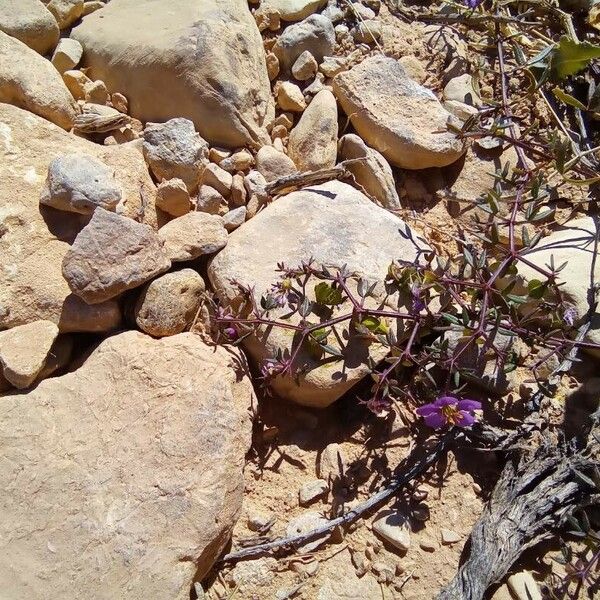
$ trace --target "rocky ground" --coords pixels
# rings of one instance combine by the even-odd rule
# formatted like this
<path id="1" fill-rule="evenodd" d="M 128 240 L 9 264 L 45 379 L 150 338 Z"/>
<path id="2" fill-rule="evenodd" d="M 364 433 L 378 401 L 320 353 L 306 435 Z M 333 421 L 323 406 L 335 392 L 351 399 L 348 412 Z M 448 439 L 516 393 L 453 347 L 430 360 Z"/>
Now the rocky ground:
<path id="1" fill-rule="evenodd" d="M 588 311 L 590 279 L 600 275 L 594 244 L 597 233 L 585 170 L 553 187 L 563 172 L 540 162 L 539 142 L 558 130 L 552 105 L 539 95 L 513 106 L 525 144 L 468 129 L 474 118 L 500 107 L 498 67 L 482 37 L 494 27 L 483 21 L 419 18 L 412 3 L 363 0 L 0 0 L 0 501 L 0 596 L 8 600 L 49 598 L 350 600 L 435 598 L 465 560 L 470 532 L 485 507 L 504 464 L 502 454 L 463 447 L 451 449 L 434 467 L 346 529 L 337 528 L 293 551 L 222 562 L 223 554 L 310 530 L 368 500 L 397 473 L 398 465 L 437 440 L 414 413 L 415 406 L 396 400 L 382 412 L 366 406 L 372 370 L 391 353 L 384 344 L 364 344 L 348 326 L 324 350 L 344 357 L 335 362 L 302 350 L 303 371 L 264 382 L 265 365 L 296 350 L 292 329 L 222 327 L 222 312 L 240 306 L 244 288 L 256 302 L 272 291 L 280 263 L 293 268 L 308 260 L 383 283 L 394 260 L 418 263 L 422 248 L 447 261 L 466 251 L 515 245 L 514 230 L 496 227 L 493 242 L 476 234 L 489 214 L 501 175 L 548 170 L 551 212 L 517 230 L 519 248 L 539 231 L 544 241 L 507 277 L 535 298 L 539 268 L 568 261 L 558 278 L 571 325 L 592 319 L 581 335 L 584 358 L 545 397 L 542 417 L 560 429 L 570 401 L 582 422 L 598 405 L 598 313 Z M 562 353 L 545 360 L 534 336 L 514 341 L 505 331 L 495 342 L 516 361 L 513 369 L 503 369 L 482 350 L 466 355 L 471 396 L 484 402 L 484 413 L 497 425 L 516 426 L 542 381 L 558 366 Z M 555 540 L 525 555 L 485 596 L 494 600 L 550 598 L 550 580 L 565 575 Z M 518 95 L 528 84 L 517 64 L 511 61 L 507 92 Z M 423 379 L 409 374 L 405 384 L 412 399 Z M 527 47 L 529 59 L 547 36 L 541 33 Z M 445 333 L 445 342 L 459 347 L 462 334 Z M 381 285 L 373 293 L 374 303 L 385 296 Z M 297 313 L 289 321 L 292 328 L 304 322 Z M 284 303 L 270 307 L 281 317 Z M 506 30 L 505 40 L 522 34 Z"/>

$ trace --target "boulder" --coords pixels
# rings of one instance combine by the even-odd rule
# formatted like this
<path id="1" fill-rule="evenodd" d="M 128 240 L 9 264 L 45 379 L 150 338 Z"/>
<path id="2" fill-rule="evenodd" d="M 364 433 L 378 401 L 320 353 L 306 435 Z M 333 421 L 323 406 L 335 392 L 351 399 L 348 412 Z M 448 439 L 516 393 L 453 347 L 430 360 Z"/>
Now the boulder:
<path id="1" fill-rule="evenodd" d="M 269 205 L 229 236 L 228 244 L 210 263 L 208 272 L 213 288 L 224 303 L 233 302 L 239 297 L 239 288 L 231 281 L 254 287 L 257 303 L 278 279 L 277 264 L 282 262 L 291 269 L 312 258 L 318 264 L 333 269 L 347 265 L 348 270 L 375 282 L 382 282 L 392 261 L 399 258 L 409 261 L 416 259 L 417 253 L 414 245 L 397 232 L 407 227 L 402 220 L 371 202 L 365 195 L 345 183 L 334 181 L 288 194 Z M 339 335 L 348 341 L 341 349 L 343 360 L 337 361 L 318 359 L 308 350 L 299 353 L 297 366 L 306 368 L 292 377 L 277 377 L 272 381 L 274 389 L 281 396 L 305 405 L 323 407 L 332 403 L 368 373 L 368 357 L 375 362 L 382 360 L 387 352 L 383 347 L 349 332 L 347 324 L 340 325 Z M 251 356 L 259 363 L 291 348 L 292 338 L 287 330 L 274 328 L 267 333 L 245 338 L 244 343 Z M 273 317 L 287 313 L 288 307 L 272 310 Z M 384 294 L 381 283 L 374 293 L 380 299 Z M 297 315 L 289 321 L 297 324 Z M 331 344 L 337 344 L 332 335 Z"/>
<path id="2" fill-rule="evenodd" d="M 263 176 L 267 182 L 273 181 L 281 177 L 287 176 L 297 172 L 296 166 L 290 157 L 270 146 L 263 146 L 256 155 L 256 168 Z"/>
<path id="3" fill-rule="evenodd" d="M 392 170 L 384 156 L 375 150 L 368 147 L 360 137 L 354 134 L 347 134 L 341 138 L 339 143 L 340 155 L 343 160 L 352 160 L 347 165 L 347 169 L 352 173 L 356 181 L 371 198 L 383 207 L 389 210 L 397 210 L 401 207 Z"/>
<path id="4" fill-rule="evenodd" d="M 337 104 L 334 96 L 329 90 L 325 89 L 317 94 L 302 115 L 296 126 L 292 130 L 289 137 L 288 154 L 300 171 L 309 171 L 330 168 L 335 165 L 337 153 L 338 122 L 337 115 Z"/>
<path id="5" fill-rule="evenodd" d="M 0 272 L 0 330 L 39 320 L 49 320 L 58 325 L 61 332 L 76 331 L 100 332 L 111 330 L 119 325 L 121 312 L 115 301 L 90 306 L 72 293 L 62 275 L 62 261 L 76 235 L 89 218 L 75 213 L 67 213 L 39 204 L 50 162 L 65 154 L 86 154 L 97 158 L 114 170 L 124 196 L 117 209 L 121 214 L 135 216 L 155 226 L 154 188 L 141 153 L 134 144 L 105 147 L 69 134 L 46 120 L 8 104 L 0 104 L 0 254 L 2 261 Z"/>
<path id="6" fill-rule="evenodd" d="M 4 378 L 17 388 L 22 389 L 31 386 L 38 377 L 45 365 L 53 345 L 58 335 L 58 327 L 50 321 L 36 321 L 31 323 L 0 332 L 0 364 Z"/>
<path id="7" fill-rule="evenodd" d="M 71 129 L 75 117 L 79 112 L 79 108 L 59 74 L 52 64 L 22 42 L 0 31 L 0 102 L 9 103 L 32 112 L 53 122 L 65 129 Z"/>
<path id="8" fill-rule="evenodd" d="M 92 78 L 104 81 L 110 90 L 118 90 L 128 98 L 131 116 L 144 121 L 162 122 L 175 117 L 184 117 L 193 121 L 201 136 L 213 144 L 231 147 L 258 146 L 268 142 L 266 126 L 273 118 L 274 111 L 261 36 L 249 10 L 246 0 L 204 0 L 200 2 L 185 0 L 112 0 L 106 7 L 84 18 L 83 23 L 74 29 L 71 35 L 83 44 L 85 65 L 90 68 Z"/>
<path id="9" fill-rule="evenodd" d="M 47 4 L 47 8 L 54 16 L 61 30 L 66 29 L 72 25 L 82 16 L 84 9 L 84 0 L 51 0 Z"/>
<path id="10" fill-rule="evenodd" d="M 66 71 L 74 69 L 79 63 L 82 57 L 83 49 L 81 45 L 77 40 L 69 38 L 62 38 L 59 42 L 52 56 L 51 62 L 62 75 Z"/>
<path id="11" fill-rule="evenodd" d="M 84 214 L 92 214 L 97 206 L 113 212 L 122 198 L 121 188 L 116 179 L 115 171 L 99 160 L 91 156 L 83 154 L 67 154 L 56 158 L 50 163 L 46 183 L 40 200 L 42 204 L 61 210 Z"/>
<path id="12" fill-rule="evenodd" d="M 288 73 L 299 56 L 305 51 L 309 51 L 319 64 L 325 56 L 332 55 L 335 45 L 335 34 L 332 22 L 328 18 L 318 14 L 314 14 L 300 22 L 286 28 L 277 40 L 273 48 L 273 52 L 279 60 L 281 70 Z"/>
<path id="13" fill-rule="evenodd" d="M 298 21 L 306 18 L 318 10 L 326 4 L 327 0 L 262 0 L 261 7 L 270 8 L 274 9 L 278 11 L 281 19 L 288 21 Z"/>
<path id="14" fill-rule="evenodd" d="M 158 181 L 178 178 L 184 181 L 190 194 L 196 191 L 204 169 L 208 162 L 208 143 L 194 130 L 194 125 L 190 120 L 181 118 L 174 118 L 162 124 L 152 124 L 147 126 L 144 131 L 143 152 L 152 172 Z"/>
<path id="15" fill-rule="evenodd" d="M 380 56 L 372 56 L 350 70 L 337 74 L 333 81 L 334 93 L 358 133 L 369 145 L 382 153 L 385 158 L 398 167 L 410 169 L 447 166 L 457 160 L 464 152 L 463 143 L 452 133 L 447 130 L 447 122 L 451 117 L 431 91 L 411 80 L 396 59 Z"/>
<path id="16" fill-rule="evenodd" d="M 96 304 L 113 298 L 125 291 L 136 287 L 169 269 L 171 264 L 160 239 L 150 226 L 136 222 L 132 219 L 97 208 L 88 224 L 83 228 L 66 254 L 63 260 L 62 272 L 71 290 L 89 304 Z"/>
<path id="17" fill-rule="evenodd" d="M 195 334 L 187 333 L 157 340 L 132 330 L 106 339 L 75 372 L 44 381 L 28 394 L 4 395 L 0 404 L 0 442 L 4 458 L 0 470 L 3 492 L 0 501 L 0 585 L 5 598 L 100 598 L 189 600 L 193 581 L 204 576 L 226 544 L 240 512 L 244 487 L 242 471 L 251 434 L 248 410 L 253 399 L 252 384 L 244 374 L 242 357 L 220 347 L 208 346 Z"/>
<path id="18" fill-rule="evenodd" d="M 145 286 L 135 306 L 135 319 L 138 326 L 144 332 L 156 337 L 171 336 L 182 332 L 189 328 L 198 312 L 205 287 L 204 281 L 198 273 L 190 268 L 162 275 Z"/>
<path id="19" fill-rule="evenodd" d="M 193 260 L 207 254 L 213 254 L 226 246 L 228 237 L 222 217 L 198 211 L 188 213 L 169 222 L 159 230 L 158 236 L 163 243 L 166 254 L 172 262 L 184 262 Z"/>
<path id="20" fill-rule="evenodd" d="M 56 20 L 50 11 L 38 0 L 3 0 L 0 4 L 0 31 L 5 33 L 19 40 L 40 54 L 44 55 L 54 48 L 58 42 L 60 33 Z"/>

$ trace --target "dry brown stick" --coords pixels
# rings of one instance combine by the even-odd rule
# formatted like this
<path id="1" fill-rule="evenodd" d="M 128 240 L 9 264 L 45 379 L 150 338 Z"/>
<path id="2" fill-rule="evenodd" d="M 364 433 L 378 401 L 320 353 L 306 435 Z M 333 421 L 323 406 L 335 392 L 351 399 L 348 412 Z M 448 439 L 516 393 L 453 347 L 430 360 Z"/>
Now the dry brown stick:
<path id="1" fill-rule="evenodd" d="M 363 503 L 347 512 L 342 516 L 329 520 L 326 524 L 307 533 L 277 539 L 270 542 L 261 544 L 230 553 L 223 557 L 221 563 L 229 563 L 264 555 L 273 551 L 283 549 L 293 552 L 294 546 L 299 546 L 323 536 L 331 531 L 336 527 L 350 524 L 380 505 L 394 495 L 403 487 L 422 474 L 440 459 L 447 450 L 450 444 L 457 437 L 457 429 L 452 429 L 443 436 L 434 447 L 411 465 L 378 492 Z"/>
<path id="2" fill-rule="evenodd" d="M 473 529 L 470 540 L 470 554 L 453 579 L 440 593 L 436 600 L 481 600 L 489 586 L 500 581 L 524 551 L 553 536 L 554 532 L 575 509 L 587 505 L 592 498 L 592 489 L 577 473 L 597 464 L 598 444 L 592 434 L 587 448 L 574 454 L 548 440 L 543 443 L 532 456 L 522 459 L 516 464 L 510 461 L 506 465 L 489 502 Z"/>

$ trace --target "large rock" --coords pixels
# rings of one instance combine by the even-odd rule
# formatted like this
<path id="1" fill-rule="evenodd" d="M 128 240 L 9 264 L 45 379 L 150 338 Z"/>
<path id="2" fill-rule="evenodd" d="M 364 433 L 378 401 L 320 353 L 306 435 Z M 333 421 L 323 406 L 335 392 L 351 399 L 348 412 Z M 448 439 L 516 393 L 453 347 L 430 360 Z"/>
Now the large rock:
<path id="1" fill-rule="evenodd" d="M 39 204 L 49 165 L 53 159 L 64 154 L 88 154 L 101 160 L 114 170 L 124 197 L 116 210 L 122 214 L 136 217 L 156 226 L 154 203 L 155 189 L 150 178 L 141 152 L 132 144 L 104 147 L 67 133 L 44 119 L 8 104 L 0 104 L 0 257 L 0 330 L 38 320 L 50 320 L 57 324 L 61 331 L 107 331 L 119 325 L 120 309 L 115 301 L 90 306 L 72 293 L 62 275 L 62 261 L 71 244 L 88 217 L 62 212 Z"/>
<path id="2" fill-rule="evenodd" d="M 102 79 L 110 90 L 118 90 L 128 98 L 131 116 L 146 121 L 162 122 L 176 116 L 191 119 L 202 136 L 211 143 L 235 147 L 268 143 L 265 126 L 273 119 L 274 111 L 261 36 L 245 0 L 203 0 L 197 3 L 186 0 L 112 0 L 105 8 L 85 17 L 82 24 L 73 30 L 72 36 L 80 41 L 84 48 L 84 61 L 94 79 Z"/>
<path id="3" fill-rule="evenodd" d="M 325 56 L 332 55 L 335 45 L 335 34 L 332 22 L 327 17 L 315 13 L 302 21 L 286 28 L 273 47 L 273 52 L 279 60 L 282 71 L 289 72 L 298 57 L 305 51 L 309 51 L 319 64 Z"/>
<path id="4" fill-rule="evenodd" d="M 445 166 L 457 160 L 464 151 L 463 143 L 452 133 L 447 130 L 447 122 L 451 117 L 431 91 L 411 80 L 396 59 L 374 55 L 351 69 L 336 75 L 333 81 L 335 94 L 359 135 L 371 146 L 382 153 L 386 159 L 396 166 L 408 169 L 420 169 Z"/>
<path id="5" fill-rule="evenodd" d="M 73 292 L 89 304 L 96 304 L 113 298 L 125 291 L 136 287 L 169 269 L 171 264 L 160 239 L 150 226 L 132 220 L 97 207 L 90 221 L 77 236 L 73 244 L 66 254 L 63 261 L 63 274 Z"/>
<path id="6" fill-rule="evenodd" d="M 0 102 L 10 103 L 43 117 L 65 129 L 71 129 L 75 117 L 79 112 L 76 102 L 64 83 L 61 76 L 52 64 L 22 42 L 0 31 Z"/>
<path id="7" fill-rule="evenodd" d="M 291 132 L 289 137 L 288 150 L 289 155 L 300 171 L 309 171 L 330 168 L 335 165 L 337 153 L 338 119 L 336 98 L 329 90 L 325 89 L 317 94 L 302 115 L 298 123 Z"/>
<path id="8" fill-rule="evenodd" d="M 340 154 L 342 159 L 351 161 L 347 164 L 347 169 L 352 173 L 356 181 L 371 198 L 383 207 L 389 210 L 398 210 L 400 206 L 400 201 L 391 167 L 383 155 L 373 149 L 368 147 L 360 137 L 354 134 L 347 134 L 340 139 Z"/>
<path id="9" fill-rule="evenodd" d="M 326 4 L 327 0 L 262 0 L 261 7 L 274 9 L 278 11 L 281 19 L 288 21 L 298 21 L 306 18 Z"/>
<path id="10" fill-rule="evenodd" d="M 291 193 L 271 204 L 229 236 L 228 244 L 211 262 L 208 273 L 214 289 L 224 302 L 233 302 L 240 294 L 235 282 L 254 287 L 257 300 L 278 280 L 277 263 L 283 262 L 286 266 L 295 267 L 312 257 L 317 265 L 322 265 L 335 269 L 343 266 L 373 282 L 382 282 L 392 261 L 399 258 L 409 261 L 416 258 L 415 246 L 397 232 L 407 227 L 399 218 L 374 204 L 363 194 L 347 184 L 333 181 L 328 183 Z M 322 407 L 332 403 L 369 372 L 367 357 L 379 362 L 385 355 L 385 349 L 376 343 L 370 343 L 355 335 L 350 335 L 350 339 L 342 349 L 344 360 L 336 361 L 317 359 L 308 351 L 300 352 L 298 364 L 307 368 L 296 377 L 279 377 L 273 380 L 274 390 L 282 396 L 302 404 Z M 244 343 L 252 356 L 258 362 L 275 357 L 278 350 L 286 351 L 291 348 L 292 338 L 287 330 L 273 328 L 268 334 L 245 338 Z M 288 313 L 288 307 L 272 311 L 274 316 Z M 348 334 L 347 324 L 340 327 L 341 340 Z M 374 294 L 383 294 L 380 286 Z M 335 344 L 335 336 L 331 335 L 331 344 Z"/>
<path id="11" fill-rule="evenodd" d="M 249 406 L 253 399 L 252 385 L 239 369 L 240 358 L 222 348 L 206 346 L 197 335 L 188 333 L 158 340 L 134 331 L 107 338 L 76 372 L 45 381 L 27 395 L 4 395 L 0 404 L 0 441 L 3 457 L 0 473 L 3 489 L 0 501 L 0 585 L 3 597 L 37 600 L 44 598 L 150 600 L 189 600 L 193 579 L 203 577 L 225 545 L 241 508 L 243 489 L 242 468 L 250 440 Z"/>
<path id="12" fill-rule="evenodd" d="M 49 10 L 38 0 L 1 0 L 0 5 L 0 30 L 9 35 L 19 40 L 40 54 L 46 54 L 55 47 L 58 42 L 60 33 L 56 20 Z"/>

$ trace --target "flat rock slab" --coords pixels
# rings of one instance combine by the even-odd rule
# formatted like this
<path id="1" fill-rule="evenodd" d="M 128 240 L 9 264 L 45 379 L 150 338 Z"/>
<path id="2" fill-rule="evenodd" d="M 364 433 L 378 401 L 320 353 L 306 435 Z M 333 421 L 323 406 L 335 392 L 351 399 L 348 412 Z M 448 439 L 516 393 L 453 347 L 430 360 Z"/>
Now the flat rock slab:
<path id="1" fill-rule="evenodd" d="M 44 119 L 9 104 L 0 104 L 0 253 L 2 265 L 0 269 L 0 330 L 39 320 L 50 320 L 57 324 L 61 332 L 76 331 L 98 332 L 110 330 L 118 326 L 121 318 L 119 306 L 113 301 L 90 306 L 72 293 L 62 275 L 62 261 L 75 237 L 89 218 L 56 210 L 39 204 L 51 160 L 64 154 L 87 154 L 99 159 L 115 171 L 124 197 L 116 210 L 121 214 L 135 216 L 142 214 L 143 222 L 156 226 L 154 203 L 155 189 L 140 150 L 131 144 L 104 147 L 68 133 Z"/>
<path id="2" fill-rule="evenodd" d="M 105 210 L 97 207 L 90 221 L 77 236 L 63 260 L 63 274 L 73 292 L 90 305 L 106 301 L 129 289 L 135 288 L 170 268 L 171 263 L 163 247 L 163 243 L 151 227 L 128 218 Z"/>
<path id="3" fill-rule="evenodd" d="M 365 277 L 374 283 L 383 281 L 393 260 L 400 258 L 407 261 L 415 260 L 417 254 L 415 246 L 400 234 L 407 227 L 402 220 L 372 202 L 363 194 L 351 186 L 336 180 L 289 194 L 277 200 L 229 235 L 227 246 L 211 261 L 208 273 L 214 289 L 225 302 L 233 301 L 239 294 L 239 290 L 232 280 L 254 288 L 257 302 L 278 279 L 277 263 L 282 262 L 293 269 L 312 257 L 317 265 L 326 266 L 334 270 L 346 265 L 349 271 Z M 332 403 L 369 372 L 367 356 L 376 362 L 384 358 L 387 351 L 376 343 L 370 344 L 353 334 L 343 349 L 344 361 L 314 360 L 309 352 L 300 352 L 299 362 L 307 369 L 296 378 L 280 376 L 273 380 L 274 389 L 282 396 L 302 404 L 323 407 Z M 288 331 L 274 328 L 266 335 L 245 337 L 244 344 L 254 359 L 259 362 L 291 349 L 293 340 Z M 271 311 L 274 316 L 285 314 L 288 308 Z M 342 340 L 347 332 L 347 323 L 339 331 Z M 319 318 L 311 314 L 312 322 L 319 322 Z M 294 316 L 289 322 L 296 323 Z"/>
<path id="4" fill-rule="evenodd" d="M 137 332 L 128 332 L 106 339 L 76 372 L 44 381 L 30 394 L 4 395 L 0 403 L 0 442 L 3 458 L 0 471 L 3 492 L 0 498 L 0 586 L 3 598 L 55 599 L 189 600 L 193 577 L 205 574 L 226 543 L 242 506 L 243 486 L 242 470 L 251 435 L 248 410 L 254 394 L 249 380 L 233 368 L 240 359 L 224 349 L 206 346 L 196 334 L 188 333 L 157 340 Z"/>
<path id="5" fill-rule="evenodd" d="M 131 115 L 143 121 L 163 122 L 175 117 L 184 117 L 193 121 L 201 136 L 213 144 L 240 147 L 250 144 L 258 146 L 270 142 L 265 127 L 275 115 L 261 36 L 245 0 L 204 0 L 196 2 L 185 0 L 112 0 L 106 7 L 84 18 L 82 24 L 73 29 L 72 36 L 84 46 L 84 63 L 94 79 L 102 79 L 110 90 L 117 90 L 127 96 Z"/>
<path id="6" fill-rule="evenodd" d="M 447 123 L 450 116 L 432 92 L 411 79 L 396 59 L 374 55 L 351 69 L 336 75 L 333 81 L 334 93 L 358 133 L 366 143 L 383 154 L 385 158 L 398 167 L 409 169 L 421 169 L 446 166 L 457 160 L 464 153 L 463 143 L 452 133 L 447 130 Z"/>

